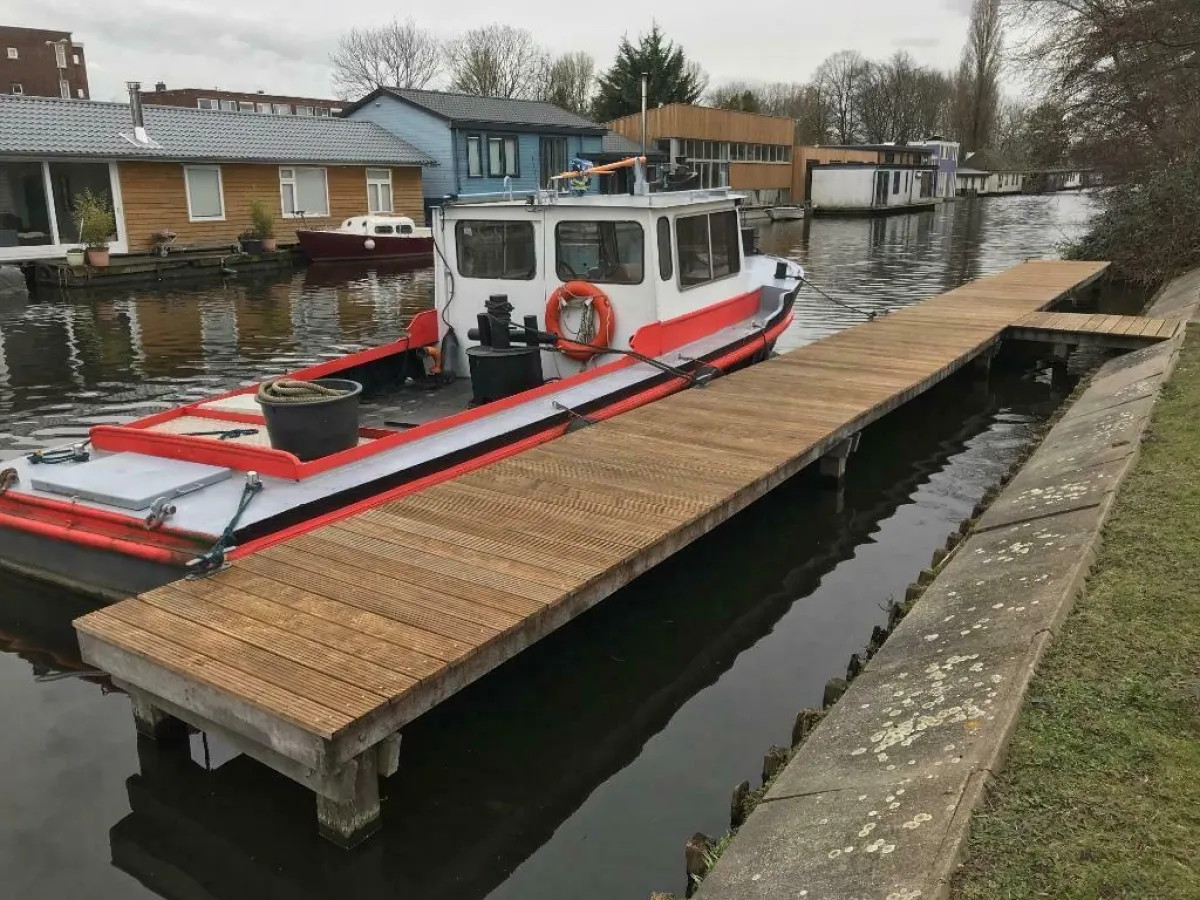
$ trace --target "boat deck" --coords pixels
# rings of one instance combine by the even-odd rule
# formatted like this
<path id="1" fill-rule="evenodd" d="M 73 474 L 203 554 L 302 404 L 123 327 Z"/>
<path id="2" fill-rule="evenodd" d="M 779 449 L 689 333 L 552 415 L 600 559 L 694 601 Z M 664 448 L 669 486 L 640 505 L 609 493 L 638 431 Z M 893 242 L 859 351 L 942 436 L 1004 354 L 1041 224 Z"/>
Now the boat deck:
<path id="1" fill-rule="evenodd" d="M 322 833 L 348 843 L 377 825 L 379 804 L 375 774 L 393 770 L 400 727 L 575 617 L 815 461 L 840 476 L 861 429 L 988 352 L 1016 323 L 1096 281 L 1106 263 L 1042 261 L 1017 266 L 723 378 L 580 430 L 555 441 L 248 555 L 214 577 L 173 584 L 87 615 L 76 622 L 83 656 L 132 693 L 139 729 L 156 732 L 170 716 L 222 734 L 243 750 L 316 791 Z"/>

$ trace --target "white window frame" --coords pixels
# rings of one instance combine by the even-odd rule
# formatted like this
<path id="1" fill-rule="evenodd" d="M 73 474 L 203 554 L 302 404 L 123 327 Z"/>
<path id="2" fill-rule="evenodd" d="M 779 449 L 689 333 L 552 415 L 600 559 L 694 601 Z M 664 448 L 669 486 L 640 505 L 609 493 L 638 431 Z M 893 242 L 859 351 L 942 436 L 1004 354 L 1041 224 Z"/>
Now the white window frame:
<path id="1" fill-rule="evenodd" d="M 61 69 L 65 69 L 67 66 L 67 61 L 66 46 L 62 43 L 55 43 L 56 68 Z"/>
<path id="2" fill-rule="evenodd" d="M 72 55 L 73 65 L 80 66 L 80 55 L 76 53 Z"/>
<path id="3" fill-rule="evenodd" d="M 85 99 L 85 91 L 80 87 L 77 91 L 77 99 Z"/>
<path id="4" fill-rule="evenodd" d="M 484 152 L 485 152 L 483 136 L 478 134 L 472 134 L 466 136 L 467 158 L 467 178 L 477 178 L 484 177 Z M 476 151 L 476 170 L 472 171 L 471 151 L 473 143 Z"/>
<path id="5" fill-rule="evenodd" d="M 298 116 L 308 116 L 310 117 L 314 115 L 313 107 L 308 105 L 297 105 L 295 108 L 295 114 Z"/>
<path id="6" fill-rule="evenodd" d="M 60 79 L 59 83 L 60 95 L 62 99 L 71 99 L 70 82 L 64 79 Z"/>
<path id="7" fill-rule="evenodd" d="M 238 111 L 243 112 L 256 112 L 256 103 L 253 101 L 238 101 Z"/>
<path id="8" fill-rule="evenodd" d="M 367 188 L 368 210 L 369 214 L 388 213 L 395 213 L 392 174 L 392 170 L 388 168 L 365 168 Z M 386 186 L 388 204 L 386 209 L 371 209 L 371 189 L 374 185 L 381 191 Z M 373 173 L 387 173 L 385 178 L 371 177 Z"/>
<path id="9" fill-rule="evenodd" d="M 19 59 L 19 52 L 18 48 L 14 47 L 7 47 L 7 59 L 11 60 L 15 60 Z"/>
<path id="10" fill-rule="evenodd" d="M 226 210 L 223 192 L 223 177 L 220 165 L 183 165 L 184 174 L 185 190 L 187 202 L 189 222 L 226 221 Z M 221 211 L 219 216 L 198 216 L 194 214 L 188 172 L 194 171 L 216 172 Z"/>
<path id="11" fill-rule="evenodd" d="M 221 99 L 219 103 L 221 111 L 237 111 L 237 100 Z"/>
<path id="12" fill-rule="evenodd" d="M 12 83 L 10 88 L 11 94 L 16 95 L 24 95 L 23 86 L 21 83 Z"/>
<path id="13" fill-rule="evenodd" d="M 280 192 L 280 208 L 282 217 L 292 219 L 301 218 L 300 212 L 289 213 L 285 211 L 284 196 L 284 186 L 290 184 L 293 190 L 294 201 L 298 201 L 297 189 L 298 183 L 294 173 L 301 169 L 310 169 L 322 172 L 325 191 L 325 212 L 319 215 L 303 210 L 305 217 L 320 218 L 331 218 L 331 206 L 329 194 L 328 171 L 325 167 L 299 166 L 281 166 L 279 170 Z M 288 177 L 284 176 L 285 171 L 292 174 Z"/>
<path id="14" fill-rule="evenodd" d="M 276 103 L 272 102 L 272 112 L 276 115 L 292 115 L 293 113 L 291 105 L 284 103 Z"/>

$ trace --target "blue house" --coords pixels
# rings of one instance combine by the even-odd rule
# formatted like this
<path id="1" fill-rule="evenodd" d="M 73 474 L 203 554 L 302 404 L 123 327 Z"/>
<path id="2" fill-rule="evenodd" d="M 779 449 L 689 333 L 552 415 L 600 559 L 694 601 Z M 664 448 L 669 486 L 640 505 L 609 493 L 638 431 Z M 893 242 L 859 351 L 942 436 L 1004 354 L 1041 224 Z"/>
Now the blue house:
<path id="1" fill-rule="evenodd" d="M 609 158 L 604 144 L 607 128 L 547 102 L 488 97 L 440 91 L 382 87 L 343 110 L 342 117 L 372 121 L 434 158 L 439 165 L 424 170 L 423 185 L 426 212 L 449 195 L 464 195 L 505 191 L 505 178 L 514 191 L 527 191 L 546 186 L 548 178 L 564 171 L 570 159 L 580 157 L 598 162 Z"/>

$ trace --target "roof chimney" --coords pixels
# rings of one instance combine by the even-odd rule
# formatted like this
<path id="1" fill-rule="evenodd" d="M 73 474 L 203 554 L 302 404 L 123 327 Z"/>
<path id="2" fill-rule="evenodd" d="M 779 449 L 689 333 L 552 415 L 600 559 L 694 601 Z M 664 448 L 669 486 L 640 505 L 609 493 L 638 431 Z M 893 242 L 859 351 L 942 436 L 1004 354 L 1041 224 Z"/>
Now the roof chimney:
<path id="1" fill-rule="evenodd" d="M 134 140 L 139 144 L 149 144 L 150 140 L 145 129 L 140 94 L 140 82 L 130 81 L 127 86 L 129 92 L 131 115 L 134 128 Z"/>
<path id="2" fill-rule="evenodd" d="M 155 84 L 155 92 L 165 92 L 167 88 L 165 82 L 160 81 Z"/>

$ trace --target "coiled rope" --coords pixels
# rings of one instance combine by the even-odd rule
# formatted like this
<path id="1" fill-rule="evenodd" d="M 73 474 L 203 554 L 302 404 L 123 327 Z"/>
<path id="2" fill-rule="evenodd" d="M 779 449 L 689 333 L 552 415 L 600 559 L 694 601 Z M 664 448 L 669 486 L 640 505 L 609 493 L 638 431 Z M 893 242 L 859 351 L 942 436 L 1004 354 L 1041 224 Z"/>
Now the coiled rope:
<path id="1" fill-rule="evenodd" d="M 19 483 L 18 471 L 14 468 L 6 468 L 0 472 L 0 496 L 13 487 Z"/>
<path id="2" fill-rule="evenodd" d="M 326 397 L 344 396 L 351 391 L 329 387 L 313 382 L 284 378 L 280 378 L 261 384 L 258 390 L 258 398 L 273 403 L 306 403 Z"/>

